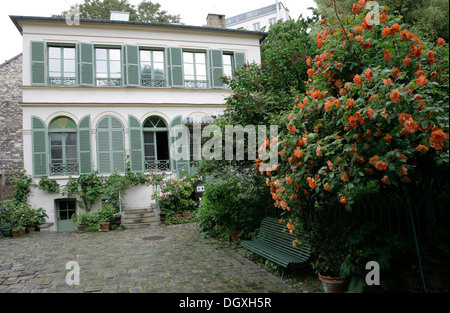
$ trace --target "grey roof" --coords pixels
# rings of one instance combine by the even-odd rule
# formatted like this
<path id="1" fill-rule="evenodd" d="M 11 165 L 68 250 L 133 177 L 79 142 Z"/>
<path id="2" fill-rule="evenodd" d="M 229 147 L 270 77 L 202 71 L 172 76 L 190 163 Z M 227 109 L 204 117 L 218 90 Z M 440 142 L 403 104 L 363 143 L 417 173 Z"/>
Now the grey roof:
<path id="1" fill-rule="evenodd" d="M 269 6 L 261 8 L 251 11 L 232 17 L 226 19 L 226 23 L 228 25 L 226 26 L 234 24 L 250 19 L 267 14 L 272 12 L 276 12 L 277 11 L 276 4 L 274 4 Z M 283 6 L 282 2 L 279 3 L 280 9 L 285 6 Z"/>
<path id="2" fill-rule="evenodd" d="M 4 66 L 18 58 L 23 54 L 21 53 L 19 54 L 14 57 L 10 59 L 5 61 L 4 63 L 0 64 L 0 68 Z"/>
<path id="3" fill-rule="evenodd" d="M 205 30 L 222 32 L 246 34 L 259 36 L 263 38 L 267 37 L 267 33 L 263 32 L 244 30 L 239 30 L 224 28 L 219 28 L 200 26 L 192 26 L 180 24 L 156 23 L 129 21 L 104 20 L 102 19 L 80 19 L 80 23 L 96 23 L 113 24 L 136 25 L 153 27 L 168 28 L 190 29 L 195 30 Z M 11 15 L 10 17 L 13 22 L 21 34 L 23 31 L 18 22 L 20 20 L 46 21 L 65 22 L 67 18 L 61 17 L 49 17 L 27 16 L 15 16 Z"/>

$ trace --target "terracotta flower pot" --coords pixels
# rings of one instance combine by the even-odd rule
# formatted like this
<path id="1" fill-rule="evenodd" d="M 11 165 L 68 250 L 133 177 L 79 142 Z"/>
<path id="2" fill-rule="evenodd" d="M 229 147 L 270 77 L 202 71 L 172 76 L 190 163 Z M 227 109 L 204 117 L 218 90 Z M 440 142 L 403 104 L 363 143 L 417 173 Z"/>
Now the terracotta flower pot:
<path id="1" fill-rule="evenodd" d="M 24 237 L 25 233 L 25 231 L 12 231 L 12 237 L 15 238 L 19 238 Z"/>
<path id="2" fill-rule="evenodd" d="M 28 233 L 31 234 L 35 232 L 35 227 L 28 227 L 27 230 Z"/>
<path id="3" fill-rule="evenodd" d="M 192 215 L 192 213 L 188 212 L 190 213 L 183 213 L 183 217 L 187 220 L 191 220 L 190 219 Z"/>
<path id="4" fill-rule="evenodd" d="M 325 293 L 342 293 L 345 291 L 345 287 L 346 283 L 344 279 L 345 278 L 337 277 L 322 276 L 320 272 L 318 274 L 319 278 L 322 282 L 322 283 Z"/>
<path id="5" fill-rule="evenodd" d="M 77 227 L 77 230 L 80 232 L 84 232 L 86 227 L 86 225 L 81 225 Z"/>
<path id="6" fill-rule="evenodd" d="M 229 230 L 230 236 L 231 234 L 232 239 L 235 243 L 239 243 L 240 242 L 238 238 L 239 233 L 240 235 L 241 230 Z"/>
<path id="7" fill-rule="evenodd" d="M 106 222 L 108 223 L 100 224 L 100 230 L 98 231 L 102 231 L 104 232 L 109 231 L 110 223 L 111 222 Z"/>

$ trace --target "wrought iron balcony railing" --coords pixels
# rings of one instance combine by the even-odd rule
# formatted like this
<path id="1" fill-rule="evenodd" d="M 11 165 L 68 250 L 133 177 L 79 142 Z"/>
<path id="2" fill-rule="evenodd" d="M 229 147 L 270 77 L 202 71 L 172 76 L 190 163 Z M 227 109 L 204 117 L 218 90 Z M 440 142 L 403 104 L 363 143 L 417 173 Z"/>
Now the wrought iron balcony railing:
<path id="1" fill-rule="evenodd" d="M 142 87 L 149 87 L 158 88 L 162 88 L 166 87 L 166 81 L 163 79 L 142 79 L 141 82 Z"/>
<path id="2" fill-rule="evenodd" d="M 50 175 L 53 176 L 66 176 L 79 174 L 79 172 L 78 163 L 70 163 L 66 164 L 60 163 L 62 164 L 50 164 Z"/>
<path id="3" fill-rule="evenodd" d="M 146 160 L 145 163 L 145 170 L 146 172 L 159 171 L 170 171 L 170 160 Z"/>
<path id="4" fill-rule="evenodd" d="M 119 78 L 98 78 L 96 79 L 97 83 L 97 86 L 100 87 L 120 87 L 121 85 L 121 79 Z"/>
<path id="5" fill-rule="evenodd" d="M 49 86 L 68 87 L 75 86 L 76 82 L 76 80 L 73 76 L 73 78 L 61 77 L 49 77 L 48 80 L 48 84 Z"/>
<path id="6" fill-rule="evenodd" d="M 208 84 L 206 80 L 185 80 L 185 87 L 187 88 L 202 89 L 206 89 L 208 88 Z"/>

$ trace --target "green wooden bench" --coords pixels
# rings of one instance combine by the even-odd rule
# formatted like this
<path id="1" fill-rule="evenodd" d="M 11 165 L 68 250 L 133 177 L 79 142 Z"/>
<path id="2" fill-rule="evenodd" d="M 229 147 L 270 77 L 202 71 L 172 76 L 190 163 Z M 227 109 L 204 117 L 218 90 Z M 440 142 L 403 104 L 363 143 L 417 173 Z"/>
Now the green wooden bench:
<path id="1" fill-rule="evenodd" d="M 309 257 L 309 245 L 302 245 L 297 248 L 293 247 L 293 241 L 298 238 L 288 232 L 285 223 L 280 223 L 278 218 L 267 217 L 262 220 L 259 234 L 257 239 L 250 241 L 242 241 L 241 245 L 247 249 L 281 266 L 284 274 L 283 268 L 287 268 L 289 264 L 299 264 L 305 262 Z"/>

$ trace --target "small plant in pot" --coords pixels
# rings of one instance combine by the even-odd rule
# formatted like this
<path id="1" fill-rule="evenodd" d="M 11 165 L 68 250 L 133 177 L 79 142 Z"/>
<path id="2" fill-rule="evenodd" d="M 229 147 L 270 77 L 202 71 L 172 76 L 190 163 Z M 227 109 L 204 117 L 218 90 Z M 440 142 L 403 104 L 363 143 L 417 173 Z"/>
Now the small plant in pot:
<path id="1" fill-rule="evenodd" d="M 306 227 L 302 233 L 303 240 L 309 243 L 311 248 L 312 266 L 315 270 L 323 286 L 325 293 L 340 293 L 345 292 L 347 283 L 345 278 L 341 274 L 341 266 L 349 254 L 348 244 L 346 238 L 347 233 L 343 226 L 338 223 L 326 222 L 327 216 L 322 221 L 320 218 L 310 222 L 310 224 L 306 223 L 301 224 Z"/>
<path id="2" fill-rule="evenodd" d="M 84 232 L 86 228 L 87 225 L 90 224 L 91 219 L 91 215 L 87 212 L 77 212 L 77 213 L 72 215 L 72 219 L 76 226 L 78 231 L 80 232 Z"/>
<path id="3" fill-rule="evenodd" d="M 26 230 L 25 226 L 17 225 L 12 228 L 12 237 L 15 238 L 19 238 L 24 236 L 25 234 L 25 230 Z"/>
<path id="4" fill-rule="evenodd" d="M 113 215 L 114 219 L 114 225 L 117 227 L 121 226 L 122 222 L 122 213 L 120 212 L 118 212 Z"/>
<path id="5" fill-rule="evenodd" d="M 114 214 L 116 213 L 116 209 L 112 204 L 104 203 L 98 212 L 94 213 L 96 214 L 96 220 L 97 222 L 100 226 L 100 231 L 109 231 L 109 228 L 111 223 L 114 219 Z"/>

